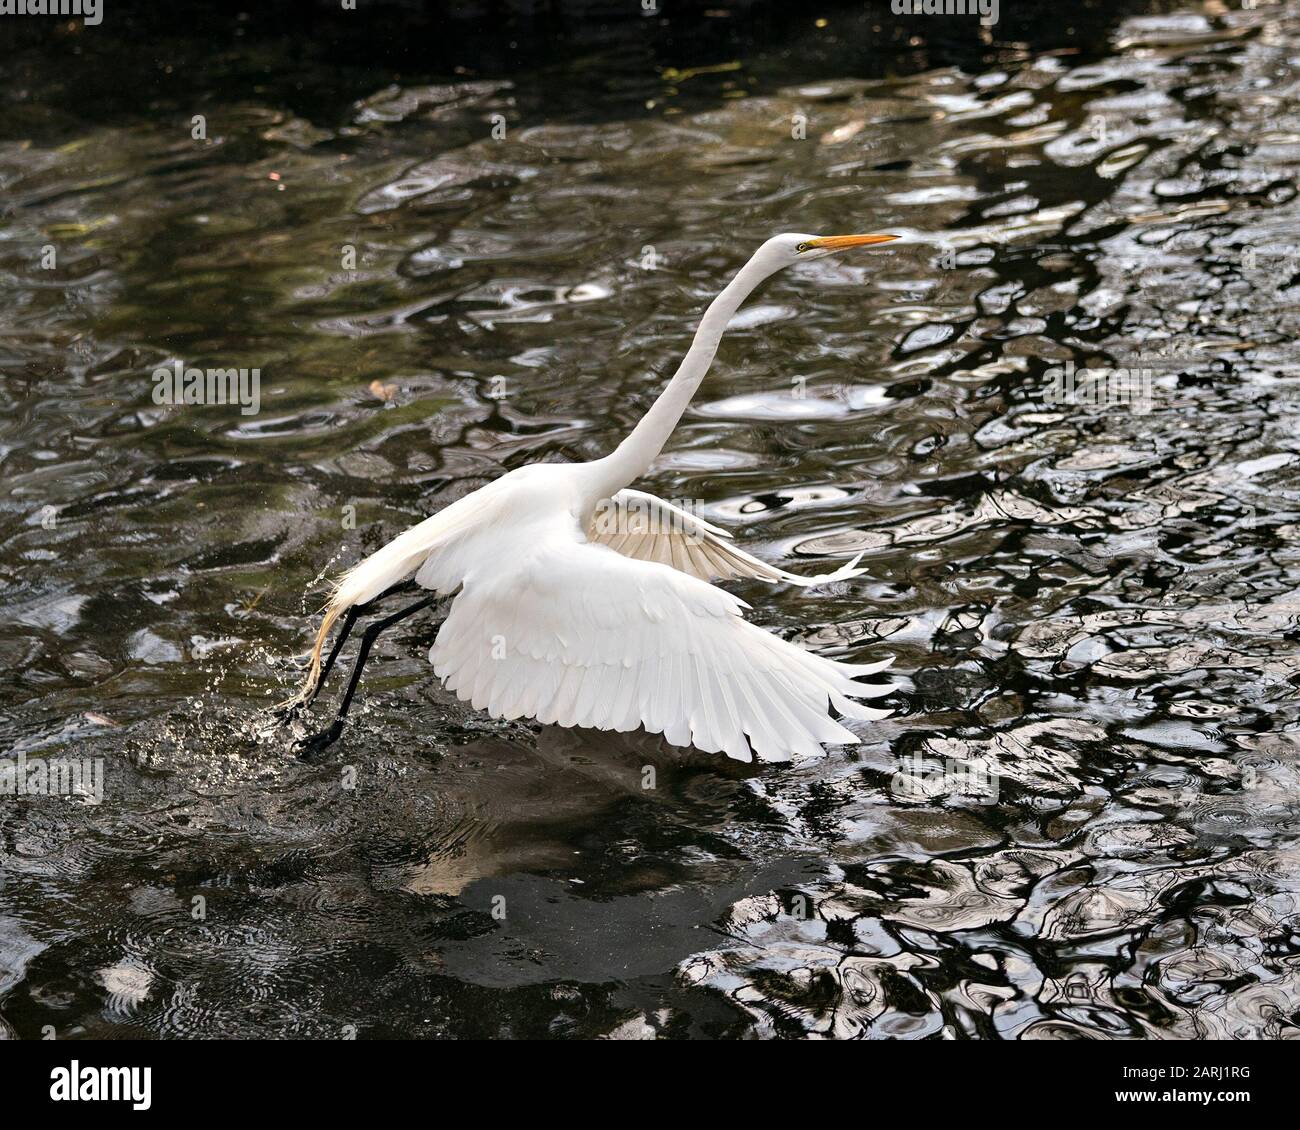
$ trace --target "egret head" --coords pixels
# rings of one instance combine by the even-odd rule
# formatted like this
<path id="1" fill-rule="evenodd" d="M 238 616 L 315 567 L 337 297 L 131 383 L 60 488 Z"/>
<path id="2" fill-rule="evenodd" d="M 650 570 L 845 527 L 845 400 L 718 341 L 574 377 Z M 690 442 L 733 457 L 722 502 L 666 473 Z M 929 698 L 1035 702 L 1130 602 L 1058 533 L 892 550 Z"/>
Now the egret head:
<path id="1" fill-rule="evenodd" d="M 894 234 L 870 234 L 827 236 L 819 236 L 803 233 L 784 233 L 767 240 L 760 252 L 761 257 L 775 270 L 799 262 L 816 259 L 855 248 L 882 244 L 901 238 Z"/>

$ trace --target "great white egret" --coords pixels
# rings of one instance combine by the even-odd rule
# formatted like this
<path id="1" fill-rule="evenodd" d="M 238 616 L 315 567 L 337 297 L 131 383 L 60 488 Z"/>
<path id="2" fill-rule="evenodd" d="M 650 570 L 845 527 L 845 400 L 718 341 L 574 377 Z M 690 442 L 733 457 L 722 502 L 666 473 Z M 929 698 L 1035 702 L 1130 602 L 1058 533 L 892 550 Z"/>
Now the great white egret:
<path id="1" fill-rule="evenodd" d="M 368 626 L 334 724 L 304 744 L 318 750 L 338 738 L 371 645 L 379 632 L 447 595 L 456 594 L 429 655 L 435 672 L 456 696 L 495 717 L 622 731 L 641 727 L 677 746 L 691 745 L 737 759 L 782 761 L 860 739 L 827 713 L 871 722 L 889 714 L 853 701 L 888 694 L 890 685 L 854 681 L 888 667 L 893 658 L 866 665 L 832 661 L 744 621 L 745 602 L 709 582 L 742 577 L 805 586 L 860 576 L 857 559 L 829 574 L 803 578 L 775 568 L 733 546 L 729 533 L 630 485 L 651 467 L 708 371 L 729 320 L 762 280 L 795 263 L 898 238 L 888 233 L 825 237 L 785 233 L 767 240 L 710 304 L 675 375 L 636 427 L 611 454 L 587 463 L 524 465 L 466 496 L 406 531 L 346 572 L 334 589 L 316 638 L 304 687 L 282 706 L 289 714 L 312 703 L 357 618 L 388 593 L 419 587 L 434 593 Z M 342 617 L 342 629 L 325 663 L 321 653 L 331 628 Z"/>

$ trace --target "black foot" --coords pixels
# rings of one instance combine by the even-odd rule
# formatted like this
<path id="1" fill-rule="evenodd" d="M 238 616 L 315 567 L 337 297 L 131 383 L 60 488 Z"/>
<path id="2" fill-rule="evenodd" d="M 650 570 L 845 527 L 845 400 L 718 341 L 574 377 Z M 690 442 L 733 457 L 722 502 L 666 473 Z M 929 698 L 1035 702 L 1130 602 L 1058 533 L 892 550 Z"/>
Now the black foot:
<path id="1" fill-rule="evenodd" d="M 301 760 L 309 762 L 317 762 L 322 760 L 325 752 L 340 736 L 344 727 L 344 721 L 340 719 L 335 721 L 328 729 L 303 739 L 298 742 L 295 747 Z"/>
<path id="2" fill-rule="evenodd" d="M 304 707 L 303 704 L 293 704 L 284 703 L 266 708 L 266 712 L 280 724 L 286 724 L 297 719 Z"/>

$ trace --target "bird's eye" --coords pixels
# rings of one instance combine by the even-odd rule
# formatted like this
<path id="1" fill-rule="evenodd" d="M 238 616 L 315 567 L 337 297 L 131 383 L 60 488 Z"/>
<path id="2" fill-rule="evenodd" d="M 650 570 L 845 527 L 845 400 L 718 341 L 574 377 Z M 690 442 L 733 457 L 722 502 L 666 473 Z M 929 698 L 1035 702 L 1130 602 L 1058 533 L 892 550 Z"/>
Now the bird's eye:
<path id="1" fill-rule="evenodd" d="M 811 248 L 811 244 L 805 241 L 798 244 L 795 249 L 797 253 L 801 253 L 805 252 Z"/>

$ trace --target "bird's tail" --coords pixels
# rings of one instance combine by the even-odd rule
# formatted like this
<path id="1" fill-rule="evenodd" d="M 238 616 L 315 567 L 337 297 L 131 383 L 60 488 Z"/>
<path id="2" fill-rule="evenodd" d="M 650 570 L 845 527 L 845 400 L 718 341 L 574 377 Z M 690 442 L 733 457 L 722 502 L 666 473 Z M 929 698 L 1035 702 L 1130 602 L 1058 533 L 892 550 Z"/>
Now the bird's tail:
<path id="1" fill-rule="evenodd" d="M 305 704 L 311 700 L 319 681 L 322 664 L 322 650 L 331 628 L 338 618 L 346 609 L 346 605 L 338 604 L 332 599 L 326 609 L 311 652 L 309 667 L 303 683 L 296 693 L 278 704 L 273 709 L 283 711 Z"/>
<path id="2" fill-rule="evenodd" d="M 323 647 L 332 626 L 345 609 L 343 605 L 332 601 L 324 616 L 313 645 L 308 672 L 301 693 L 308 694 L 315 689 L 320 677 Z"/>
<path id="3" fill-rule="evenodd" d="M 320 678 L 323 648 L 331 628 L 349 609 L 367 604 L 401 582 L 420 572 L 416 579 L 423 587 L 445 593 L 455 591 L 468 564 L 463 555 L 456 552 L 456 542 L 480 520 L 489 520 L 483 513 L 481 496 L 488 488 L 463 498 L 405 532 L 343 573 L 335 584 L 312 649 L 306 678 L 299 692 L 278 708 L 287 709 L 311 701 Z"/>

